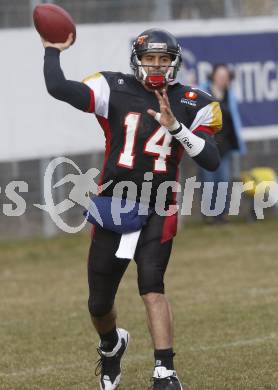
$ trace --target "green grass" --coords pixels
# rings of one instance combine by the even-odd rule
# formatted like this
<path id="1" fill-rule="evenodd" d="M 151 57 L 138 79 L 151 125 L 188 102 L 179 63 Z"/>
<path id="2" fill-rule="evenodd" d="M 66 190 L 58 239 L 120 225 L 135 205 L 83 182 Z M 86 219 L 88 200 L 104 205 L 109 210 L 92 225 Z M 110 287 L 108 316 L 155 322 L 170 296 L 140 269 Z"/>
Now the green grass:
<path id="1" fill-rule="evenodd" d="M 190 225 L 180 232 L 176 240 L 166 279 L 167 291 L 174 310 L 176 363 L 177 370 L 186 390 L 241 390 L 278 389 L 278 282 L 278 221 L 271 220 L 253 224 L 237 223 L 225 226 L 214 226 Z M 94 375 L 94 364 L 97 359 L 96 348 L 97 338 L 92 329 L 87 311 L 87 291 L 86 262 L 89 235 L 59 236 L 49 240 L 35 240 L 0 242 L 0 390 L 61 389 L 98 389 L 97 379 Z M 135 267 L 132 262 L 122 282 L 117 299 L 118 305 L 119 325 L 127 328 L 131 334 L 130 348 L 124 361 L 122 382 L 120 388 L 124 390 L 148 388 L 153 364 L 152 348 L 145 321 L 145 312 L 137 292 Z"/>

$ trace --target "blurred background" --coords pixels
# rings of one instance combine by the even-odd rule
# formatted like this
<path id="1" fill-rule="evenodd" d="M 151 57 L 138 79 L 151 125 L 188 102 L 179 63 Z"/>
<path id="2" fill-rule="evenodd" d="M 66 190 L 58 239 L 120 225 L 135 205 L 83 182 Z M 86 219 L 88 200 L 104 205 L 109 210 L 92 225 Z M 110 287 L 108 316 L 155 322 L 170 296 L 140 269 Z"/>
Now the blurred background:
<path id="1" fill-rule="evenodd" d="M 278 173 L 278 0 L 66 0 L 48 1 L 64 7 L 78 24 L 76 45 L 62 58 L 63 68 L 70 79 L 81 79 L 98 70 L 117 70 L 128 72 L 131 40 L 145 29 L 155 25 L 167 29 L 177 36 L 182 47 L 184 64 L 179 76 L 180 81 L 196 86 L 205 82 L 214 63 L 227 63 L 234 73 L 233 85 L 243 126 L 242 136 L 247 148 L 246 154 L 234 153 L 232 157 L 232 179 L 239 180 L 243 173 L 257 167 L 268 167 Z M 104 139 L 98 126 L 89 115 L 85 116 L 55 101 L 46 93 L 42 74 L 43 52 L 32 21 L 32 11 L 36 5 L 44 2 L 37 0 L 0 0 L 0 42 L 2 50 L 0 85 L 1 143 L 0 148 L 0 238 L 38 235 L 51 236 L 59 231 L 46 213 L 34 207 L 35 203 L 44 203 L 43 178 L 46 167 L 55 156 L 66 156 L 74 160 L 84 174 L 91 167 L 102 168 Z M 6 193 L 8 183 L 20 180 L 28 182 L 28 192 L 21 194 L 26 203 L 24 214 L 7 218 L 3 211 L 3 204 L 15 205 Z M 182 163 L 181 181 L 198 174 L 196 165 L 185 157 Z M 77 205 L 64 214 L 64 219 L 72 225 L 80 223 L 82 208 Z M 53 192 L 56 203 L 66 198 L 73 185 L 69 183 Z M 74 170 L 72 166 L 63 166 L 55 171 L 55 182 Z M 192 218 L 200 218 L 198 195 L 194 205 Z M 241 209 L 242 217 L 248 219 L 250 198 Z"/>
<path id="2" fill-rule="evenodd" d="M 266 0 L 262 1 L 258 0 L 131 0 L 60 0 L 51 1 L 29 0 L 1 0 L 0 5 L 0 24 L 1 28 L 20 27 L 26 27 L 32 24 L 32 11 L 35 5 L 39 3 L 54 3 L 63 7 L 71 13 L 76 23 L 102 23 L 117 22 L 122 23 L 143 21 L 141 22 L 180 19 L 184 20 L 188 19 L 227 18 L 241 18 L 246 17 L 278 15 L 278 0 Z"/>

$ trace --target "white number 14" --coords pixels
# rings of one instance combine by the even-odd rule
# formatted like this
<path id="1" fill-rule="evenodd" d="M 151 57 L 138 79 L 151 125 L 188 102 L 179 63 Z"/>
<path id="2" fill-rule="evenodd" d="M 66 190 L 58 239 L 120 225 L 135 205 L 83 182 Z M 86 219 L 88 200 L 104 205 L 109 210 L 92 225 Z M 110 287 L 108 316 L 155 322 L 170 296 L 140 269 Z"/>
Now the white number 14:
<path id="1" fill-rule="evenodd" d="M 143 152 L 147 154 L 155 156 L 154 163 L 153 172 L 167 172 L 167 167 L 166 163 L 167 157 L 171 155 L 171 149 L 170 145 L 172 137 L 167 130 L 163 127 L 159 127 L 148 139 L 145 144 Z M 134 165 L 135 153 L 134 151 L 135 147 L 135 143 L 137 135 L 140 117 L 142 115 L 139 113 L 129 113 L 126 117 L 124 122 L 125 128 L 125 143 L 120 155 L 117 165 L 132 169 Z"/>

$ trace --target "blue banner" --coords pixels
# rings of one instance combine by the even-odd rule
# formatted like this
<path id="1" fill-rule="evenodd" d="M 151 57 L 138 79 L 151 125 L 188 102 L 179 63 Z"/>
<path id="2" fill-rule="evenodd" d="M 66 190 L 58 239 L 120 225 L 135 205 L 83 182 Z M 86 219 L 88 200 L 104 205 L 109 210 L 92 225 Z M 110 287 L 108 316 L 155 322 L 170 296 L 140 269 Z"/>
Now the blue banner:
<path id="1" fill-rule="evenodd" d="M 184 75 L 189 78 L 188 83 L 200 84 L 207 80 L 207 75 L 211 72 L 212 64 L 221 63 L 228 63 L 235 72 L 234 88 L 237 96 L 243 124 L 246 127 L 262 126 L 278 124 L 278 32 L 271 33 L 256 33 L 229 35 L 178 37 L 179 42 L 183 50 L 183 58 L 185 66 L 185 71 Z"/>

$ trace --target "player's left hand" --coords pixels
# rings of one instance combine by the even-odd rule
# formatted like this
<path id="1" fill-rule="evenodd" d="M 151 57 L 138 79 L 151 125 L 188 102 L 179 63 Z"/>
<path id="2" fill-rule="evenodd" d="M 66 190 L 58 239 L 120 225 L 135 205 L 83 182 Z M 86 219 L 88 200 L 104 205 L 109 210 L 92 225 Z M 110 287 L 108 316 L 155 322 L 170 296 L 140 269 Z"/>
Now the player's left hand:
<path id="1" fill-rule="evenodd" d="M 158 121 L 161 125 L 166 127 L 166 128 L 170 129 L 174 126 L 177 121 L 175 117 L 172 112 L 167 94 L 165 89 L 163 89 L 162 92 L 155 90 L 155 94 L 158 100 L 160 108 L 160 113 L 158 113 L 152 109 L 148 109 L 147 112 Z"/>

